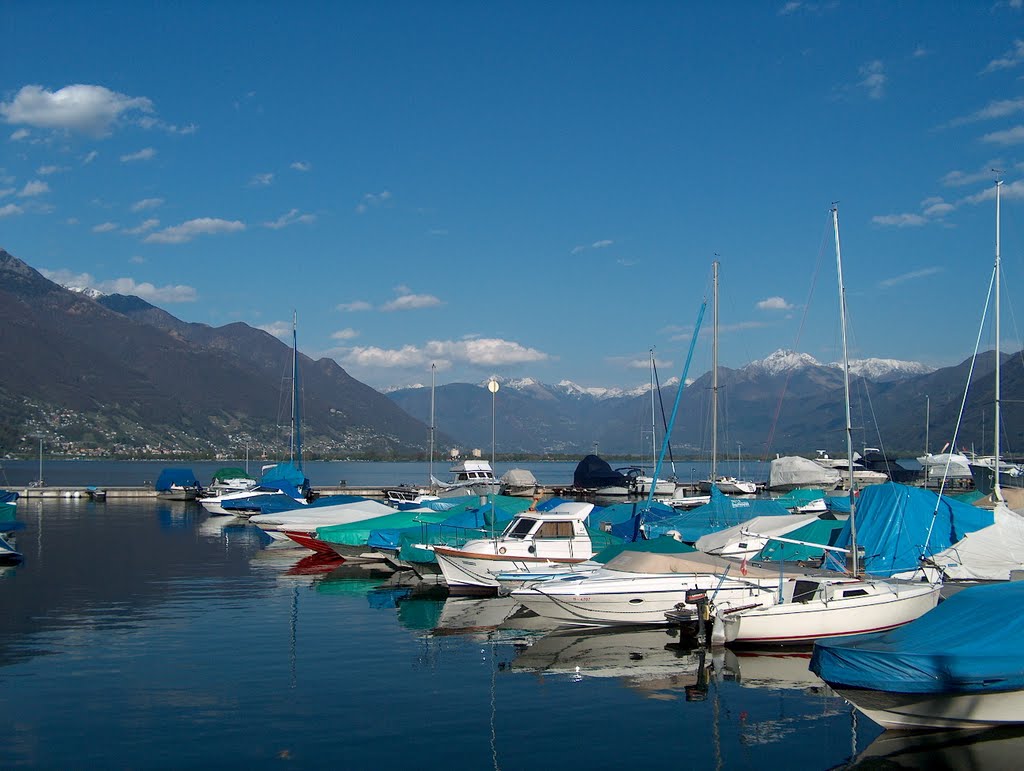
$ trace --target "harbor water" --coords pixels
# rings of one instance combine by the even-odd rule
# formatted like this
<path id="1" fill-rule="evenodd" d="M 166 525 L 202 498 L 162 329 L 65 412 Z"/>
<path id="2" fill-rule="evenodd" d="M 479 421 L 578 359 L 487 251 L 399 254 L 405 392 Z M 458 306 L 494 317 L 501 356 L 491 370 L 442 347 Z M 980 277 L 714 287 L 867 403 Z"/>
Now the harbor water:
<path id="1" fill-rule="evenodd" d="M 473 599 L 420 595 L 368 571 L 318 559 L 301 549 L 270 546 L 256 527 L 207 515 L 190 502 L 34 499 L 19 502 L 17 546 L 26 559 L 18 566 L 0 568 L 0 687 L 4 695 L 4 767 L 65 768 L 307 768 L 325 766 L 443 769 L 790 768 L 834 768 L 878 752 L 889 738 L 807 671 L 807 653 L 700 651 L 667 628 L 553 631 L 503 598 Z M 371 485 L 412 481 L 395 468 L 382 480 L 357 477 L 346 467 L 349 480 Z M 1020 753 L 1021 736 L 1001 735 L 999 748 Z M 62 484 L 105 483 L 97 479 L 65 479 Z"/>

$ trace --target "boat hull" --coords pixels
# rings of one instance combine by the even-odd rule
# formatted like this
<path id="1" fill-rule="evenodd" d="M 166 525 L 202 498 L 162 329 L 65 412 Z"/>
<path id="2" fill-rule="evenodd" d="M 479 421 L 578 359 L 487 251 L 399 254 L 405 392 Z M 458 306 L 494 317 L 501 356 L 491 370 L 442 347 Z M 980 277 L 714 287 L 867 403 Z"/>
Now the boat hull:
<path id="1" fill-rule="evenodd" d="M 832 598 L 827 601 L 793 602 L 750 609 L 732 614 L 726 608 L 716 619 L 716 627 L 721 623 L 721 632 L 726 643 L 763 644 L 804 644 L 819 639 L 841 637 L 889 630 L 913 621 L 935 607 L 938 601 L 940 589 L 937 585 L 900 586 L 895 594 L 885 594 L 846 600 Z"/>
<path id="2" fill-rule="evenodd" d="M 511 557 L 482 553 L 475 553 L 435 546 L 433 550 L 439 566 L 452 593 L 497 593 L 500 586 L 495 574 L 510 571 L 525 570 L 543 565 L 560 564 L 576 564 L 590 558 L 590 553 L 585 557 L 564 559 L 520 556 Z"/>
<path id="3" fill-rule="evenodd" d="M 887 729 L 906 730 L 944 728 L 978 728 L 1024 723 L 1024 691 L 1016 690 L 991 693 L 929 694 L 898 693 L 832 686 L 836 691 L 872 720 Z"/>

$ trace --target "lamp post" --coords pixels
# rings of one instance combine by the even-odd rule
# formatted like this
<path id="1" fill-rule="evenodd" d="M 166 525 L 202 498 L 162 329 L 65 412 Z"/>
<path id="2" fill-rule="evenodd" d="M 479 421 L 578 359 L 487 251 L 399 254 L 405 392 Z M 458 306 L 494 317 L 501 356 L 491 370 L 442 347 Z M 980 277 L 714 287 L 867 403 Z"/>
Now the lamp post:
<path id="1" fill-rule="evenodd" d="M 492 377 L 488 383 L 488 389 L 492 395 L 492 442 L 491 465 L 492 471 L 494 470 L 495 460 L 495 406 L 496 394 L 500 388 L 498 381 Z"/>

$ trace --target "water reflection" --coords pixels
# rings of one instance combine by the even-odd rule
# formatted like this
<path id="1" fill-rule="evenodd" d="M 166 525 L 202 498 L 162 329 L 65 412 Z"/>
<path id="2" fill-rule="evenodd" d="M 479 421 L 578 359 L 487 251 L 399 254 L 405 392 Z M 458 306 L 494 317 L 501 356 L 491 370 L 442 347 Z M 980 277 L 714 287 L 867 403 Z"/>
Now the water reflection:
<path id="1" fill-rule="evenodd" d="M 1024 753 L 1024 726 L 996 728 L 925 732 L 886 731 L 879 736 L 851 763 L 840 768 L 847 769 L 926 769 L 930 771 L 961 771 L 965 769 L 1011 769 L 1020 767 Z"/>

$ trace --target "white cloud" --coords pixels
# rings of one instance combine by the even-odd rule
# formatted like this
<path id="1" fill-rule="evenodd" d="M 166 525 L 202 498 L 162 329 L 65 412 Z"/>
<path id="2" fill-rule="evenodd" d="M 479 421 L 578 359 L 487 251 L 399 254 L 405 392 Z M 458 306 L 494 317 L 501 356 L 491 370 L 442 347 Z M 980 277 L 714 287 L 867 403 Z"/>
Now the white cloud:
<path id="1" fill-rule="evenodd" d="M 885 86 L 887 81 L 887 77 L 884 71 L 884 64 L 879 60 L 874 60 L 864 64 L 859 68 L 859 72 L 862 78 L 858 84 L 866 89 L 868 94 L 871 99 L 881 99 L 884 95 Z"/>
<path id="2" fill-rule="evenodd" d="M 271 172 L 269 173 L 262 173 L 253 175 L 249 181 L 249 185 L 255 187 L 270 186 L 273 182 L 275 174 Z"/>
<path id="3" fill-rule="evenodd" d="M 910 272 L 879 281 L 878 286 L 881 288 L 888 288 L 903 283 L 943 272 L 943 268 L 937 267 L 931 267 Z"/>
<path id="4" fill-rule="evenodd" d="M 359 312 L 372 310 L 373 306 L 368 302 L 359 300 L 347 303 L 343 303 L 336 306 L 338 311 L 347 312 Z"/>
<path id="5" fill-rule="evenodd" d="M 151 129 L 156 128 L 172 134 L 188 135 L 193 134 L 199 129 L 195 124 L 189 124 L 181 127 L 150 116 L 144 116 L 137 121 L 138 125 L 145 129 Z"/>
<path id="6" fill-rule="evenodd" d="M 45 165 L 38 168 L 36 173 L 42 176 L 63 172 L 68 170 L 69 168 L 55 165 Z"/>
<path id="7" fill-rule="evenodd" d="M 596 241 L 592 244 L 592 248 L 605 248 L 611 246 L 614 242 L 608 239 L 604 239 Z"/>
<path id="8" fill-rule="evenodd" d="M 1012 99 L 993 101 L 984 107 L 964 117 L 954 119 L 947 125 L 954 126 L 1006 117 L 1024 111 L 1024 96 Z"/>
<path id="9" fill-rule="evenodd" d="M 136 264 L 142 264 L 146 261 L 144 257 L 139 255 L 135 255 L 129 258 L 129 262 Z"/>
<path id="10" fill-rule="evenodd" d="M 82 164 L 87 165 L 93 162 L 98 156 L 98 151 L 93 150 L 86 154 L 82 159 Z"/>
<path id="11" fill-rule="evenodd" d="M 777 296 L 773 296 L 760 301 L 756 304 L 756 308 L 760 310 L 781 310 L 786 311 L 791 310 L 794 306 L 789 303 L 782 297 Z"/>
<path id="12" fill-rule="evenodd" d="M 147 232 L 159 226 L 161 220 L 154 218 L 150 218 L 145 220 L 136 227 L 124 230 L 124 233 L 131 235 L 139 235 L 145 232 Z"/>
<path id="13" fill-rule="evenodd" d="M 802 3 L 798 0 L 791 0 L 785 3 L 778 11 L 778 15 L 790 15 L 796 13 L 801 7 Z"/>
<path id="14" fill-rule="evenodd" d="M 885 226 L 900 227 L 917 227 L 922 226 L 928 223 L 927 218 L 918 214 L 905 213 L 901 214 L 881 215 L 873 216 L 871 220 L 874 224 Z"/>
<path id="15" fill-rule="evenodd" d="M 290 164 L 290 168 L 297 171 L 303 172 L 307 172 L 311 170 L 312 164 L 308 162 L 302 161 L 297 161 Z"/>
<path id="16" fill-rule="evenodd" d="M 96 225 L 92 227 L 92 232 L 98 233 L 102 233 L 114 231 L 118 228 L 118 224 L 111 222 L 105 222 Z"/>
<path id="17" fill-rule="evenodd" d="M 398 297 L 380 306 L 380 310 L 387 312 L 419 309 L 444 305 L 443 301 L 435 296 L 427 294 L 414 294 L 407 291 Z"/>
<path id="18" fill-rule="evenodd" d="M 1016 200 L 1024 199 L 1024 180 L 1019 180 L 1008 184 L 1004 183 L 1001 187 L 1001 198 Z M 994 184 L 985 189 L 981 192 L 964 198 L 960 203 L 977 204 L 993 200 L 996 195 Z"/>
<path id="19" fill-rule="evenodd" d="M 151 147 L 146 147 L 134 153 L 122 155 L 120 157 L 121 162 L 129 162 L 151 160 L 156 154 L 156 150 Z"/>
<path id="20" fill-rule="evenodd" d="M 1005 145 L 1014 145 L 1024 143 L 1024 125 L 1019 125 L 1009 129 L 990 133 L 983 136 L 982 141 L 987 143 Z"/>
<path id="21" fill-rule="evenodd" d="M 364 195 L 362 201 L 357 205 L 355 209 L 357 213 L 362 214 L 366 212 L 369 208 L 383 205 L 391 199 L 392 195 L 389 191 L 385 190 L 379 193 L 368 193 Z"/>
<path id="22" fill-rule="evenodd" d="M 98 282 L 90 273 L 75 274 L 65 269 L 53 270 L 41 268 L 39 272 L 48 279 L 65 287 L 86 288 L 93 288 L 105 294 L 115 294 L 133 295 L 154 303 L 195 302 L 198 296 L 195 288 L 185 285 L 169 285 L 160 287 L 148 282 L 136 282 L 133 278 L 125 277 Z"/>
<path id="23" fill-rule="evenodd" d="M 182 243 L 187 242 L 200 235 L 211 235 L 236 232 L 245 230 L 246 226 L 242 221 L 230 221 L 214 218 L 198 218 L 184 222 L 180 225 L 169 227 L 163 230 L 149 234 L 144 240 L 151 243 Z"/>
<path id="24" fill-rule="evenodd" d="M 354 347 L 342 353 L 343 364 L 354 366 L 386 368 L 402 368 L 423 367 L 435 362 L 440 367 L 454 361 L 482 367 L 497 367 L 543 361 L 552 358 L 547 354 L 512 341 L 490 338 L 479 338 L 470 340 L 448 341 L 430 341 L 423 346 L 407 345 L 397 349 L 385 349 L 377 347 Z"/>
<path id="25" fill-rule="evenodd" d="M 990 61 L 982 71 L 984 73 L 1013 68 L 1020 64 L 1024 59 L 1024 40 L 1016 39 L 1011 49 L 1000 57 Z"/>
<path id="26" fill-rule="evenodd" d="M 940 199 L 924 205 L 923 212 L 926 217 L 941 218 L 955 209 L 955 206 Z"/>
<path id="27" fill-rule="evenodd" d="M 8 123 L 39 128 L 75 131 L 99 137 L 110 135 L 113 124 L 125 114 L 135 112 L 150 113 L 153 109 L 152 101 L 144 97 L 130 97 L 97 85 L 75 84 L 51 92 L 38 85 L 27 85 L 21 88 L 10 102 L 0 102 L 0 113 Z"/>
<path id="28" fill-rule="evenodd" d="M 300 214 L 298 209 L 292 209 L 274 221 L 263 223 L 264 227 L 272 229 L 281 229 L 290 225 L 297 224 L 311 224 L 316 221 L 316 216 L 312 214 Z"/>
<path id="29" fill-rule="evenodd" d="M 257 328 L 266 332 L 277 338 L 285 340 L 291 339 L 293 327 L 291 322 L 283 321 L 276 321 L 269 324 L 257 326 Z"/>
<path id="30" fill-rule="evenodd" d="M 570 255 L 577 255 L 582 252 L 585 251 L 586 247 L 582 245 L 578 245 L 573 247 L 570 251 Z"/>
<path id="31" fill-rule="evenodd" d="M 133 212 L 139 212 L 159 207 L 164 203 L 164 199 L 160 198 L 146 198 L 133 203 L 129 209 Z"/>
<path id="32" fill-rule="evenodd" d="M 30 134 L 29 130 L 25 129 L 18 129 L 13 132 L 10 137 L 10 141 L 20 141 L 27 138 Z"/>
<path id="33" fill-rule="evenodd" d="M 24 210 L 19 206 L 13 203 L 0 207 L 0 218 L 3 218 L 22 214 Z"/>
<path id="34" fill-rule="evenodd" d="M 158 287 L 148 282 L 137 283 L 133 278 L 120 278 L 109 281 L 101 282 L 97 288 L 104 293 L 113 293 L 129 295 L 133 295 L 154 303 L 174 303 L 195 302 L 198 298 L 198 294 L 195 288 L 187 285 L 170 285 Z"/>
<path id="35" fill-rule="evenodd" d="M 32 197 L 50 192 L 50 189 L 47 183 L 39 180 L 34 180 L 27 183 L 18 194 L 19 197 Z"/>
<path id="36" fill-rule="evenodd" d="M 912 53 L 912 58 L 922 58 L 929 55 L 930 51 L 924 46 L 919 44 L 917 45 Z"/>
<path id="37" fill-rule="evenodd" d="M 3 198 L 13 194 L 16 192 L 16 188 L 2 188 L 0 191 L 0 198 Z"/>
<path id="38" fill-rule="evenodd" d="M 358 336 L 360 333 L 352 328 L 346 328 L 337 331 L 331 334 L 331 338 L 337 340 L 347 340 L 352 339 Z"/>

